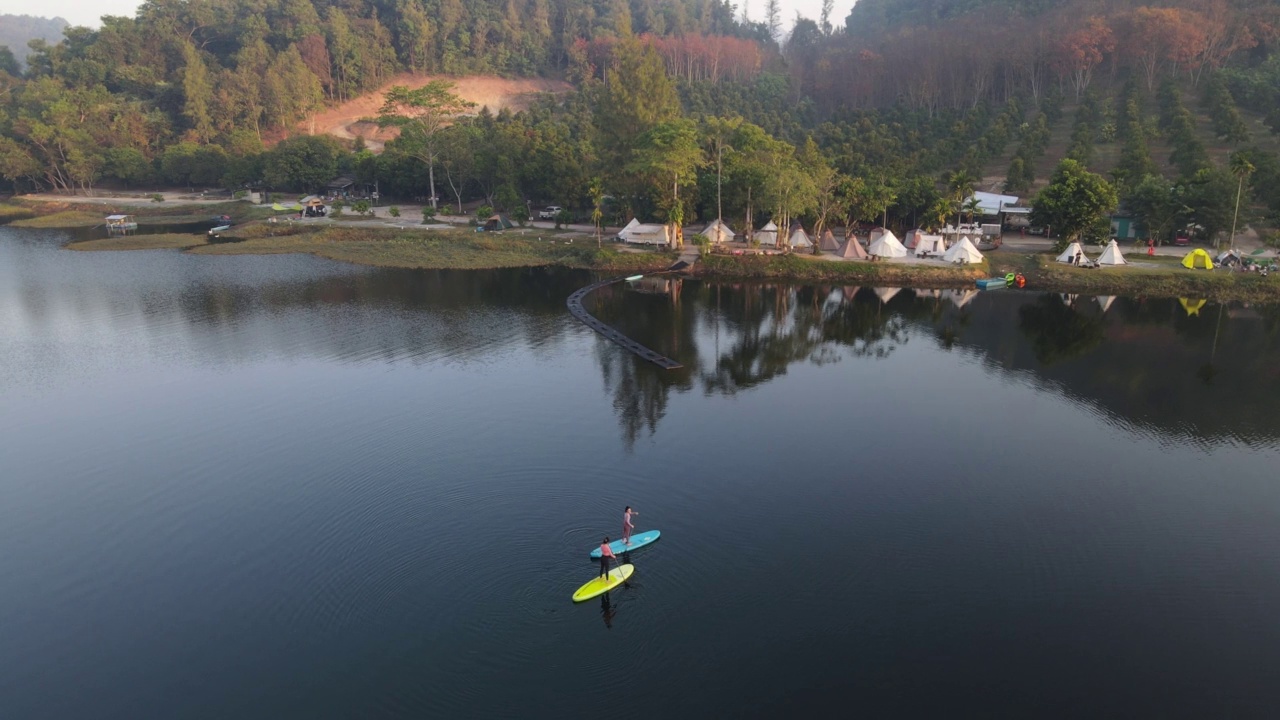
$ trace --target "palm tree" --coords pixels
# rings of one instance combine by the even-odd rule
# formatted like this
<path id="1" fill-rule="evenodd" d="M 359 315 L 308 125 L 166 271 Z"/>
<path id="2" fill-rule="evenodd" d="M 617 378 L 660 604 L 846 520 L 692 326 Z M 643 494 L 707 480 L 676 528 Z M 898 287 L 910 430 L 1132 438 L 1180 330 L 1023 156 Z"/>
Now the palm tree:
<path id="1" fill-rule="evenodd" d="M 970 223 L 973 223 L 975 217 L 982 212 L 981 202 L 974 196 L 965 201 L 963 205 L 963 210 L 969 217 Z"/>
<path id="2" fill-rule="evenodd" d="M 1238 178 L 1238 188 L 1229 247 L 1234 250 L 1234 243 L 1237 227 L 1240 201 L 1244 180 L 1256 170 L 1255 166 L 1250 163 L 1243 153 L 1237 151 L 1231 155 L 1229 162 L 1229 171 Z"/>
<path id="3" fill-rule="evenodd" d="M 960 223 L 960 212 L 963 202 L 972 192 L 972 186 L 976 183 L 976 178 L 964 169 L 958 169 L 947 174 L 945 181 L 956 202 L 957 212 L 957 227 Z"/>

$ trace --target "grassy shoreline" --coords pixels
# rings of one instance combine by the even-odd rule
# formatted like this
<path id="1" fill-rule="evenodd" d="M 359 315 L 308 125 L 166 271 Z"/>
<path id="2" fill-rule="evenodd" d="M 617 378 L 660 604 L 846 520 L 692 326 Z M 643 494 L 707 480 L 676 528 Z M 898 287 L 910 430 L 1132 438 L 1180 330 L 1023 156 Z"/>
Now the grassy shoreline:
<path id="1" fill-rule="evenodd" d="M 495 234 L 475 233 L 468 229 L 428 230 L 413 228 L 314 226 L 252 222 L 235 227 L 233 242 L 209 243 L 203 235 L 135 235 L 70 243 L 68 250 L 85 251 L 178 249 L 195 254 L 222 255 L 307 253 L 332 260 L 372 266 L 430 269 L 492 269 L 516 267 L 557 266 L 603 272 L 651 272 L 667 268 L 677 257 L 671 252 L 627 252 L 610 245 L 598 249 L 592 240 L 575 234 L 546 231 Z M 785 281 L 934 288 L 970 288 L 977 279 L 1021 271 L 1028 279 L 1027 290 L 1154 297 L 1187 297 L 1254 302 L 1280 302 L 1280 273 L 1267 277 L 1251 274 L 1186 269 L 1173 257 L 1141 257 L 1124 267 L 1087 270 L 1053 263 L 1051 255 L 996 252 L 982 265 L 965 268 L 901 263 L 844 262 L 806 255 L 752 256 L 708 255 L 695 266 L 694 274 L 709 279 L 781 280 Z M 179 218 L 206 217 L 222 211 L 219 206 L 168 208 L 186 215 L 162 214 L 160 209 L 138 216 L 158 222 L 180 222 Z M 86 211 L 83 207 L 58 207 L 34 218 L 50 223 Z M 29 211 L 10 205 L 0 207 L 0 214 Z"/>

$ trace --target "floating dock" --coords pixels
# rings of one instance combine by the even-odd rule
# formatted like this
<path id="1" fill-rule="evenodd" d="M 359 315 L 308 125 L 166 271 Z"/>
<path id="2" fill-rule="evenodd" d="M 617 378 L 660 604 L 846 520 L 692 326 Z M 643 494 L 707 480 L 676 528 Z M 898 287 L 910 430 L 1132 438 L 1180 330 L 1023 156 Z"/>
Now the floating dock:
<path id="1" fill-rule="evenodd" d="M 588 294 L 602 287 L 628 280 L 628 277 L 618 277 L 597 282 L 576 291 L 568 298 L 567 303 L 570 313 L 576 318 L 601 335 L 640 357 L 665 369 L 670 370 L 682 368 L 682 364 L 658 353 L 631 339 L 613 327 L 602 322 L 586 311 L 582 303 L 583 298 Z"/>

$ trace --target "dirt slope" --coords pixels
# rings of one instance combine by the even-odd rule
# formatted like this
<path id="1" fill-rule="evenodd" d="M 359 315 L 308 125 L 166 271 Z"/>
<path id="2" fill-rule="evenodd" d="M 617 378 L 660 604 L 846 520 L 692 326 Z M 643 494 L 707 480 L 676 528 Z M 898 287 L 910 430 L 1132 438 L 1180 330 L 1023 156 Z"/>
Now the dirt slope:
<path id="1" fill-rule="evenodd" d="M 358 136 L 364 137 L 368 147 L 375 152 L 380 152 L 385 141 L 395 136 L 395 129 L 380 129 L 374 124 L 366 121 L 376 115 L 383 102 L 383 93 L 388 86 L 401 85 L 416 88 L 442 76 L 403 74 L 394 78 L 383 88 L 324 111 L 302 125 L 308 132 L 333 135 L 340 138 L 353 139 Z M 495 112 L 504 108 L 518 111 L 527 108 L 536 96 L 543 93 L 565 93 L 573 88 L 567 83 L 556 80 L 532 78 L 509 79 L 492 76 L 467 76 L 458 78 L 447 78 L 456 84 L 455 92 L 461 97 L 477 104 L 477 111 L 484 106 Z"/>

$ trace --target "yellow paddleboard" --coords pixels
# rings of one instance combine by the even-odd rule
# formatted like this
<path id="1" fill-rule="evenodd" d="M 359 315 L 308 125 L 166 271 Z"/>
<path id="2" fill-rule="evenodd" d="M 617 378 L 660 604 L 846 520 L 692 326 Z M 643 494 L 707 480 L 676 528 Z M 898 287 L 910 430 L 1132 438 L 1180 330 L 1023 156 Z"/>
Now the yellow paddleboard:
<path id="1" fill-rule="evenodd" d="M 634 566 L 630 564 L 624 564 L 609 571 L 606 577 L 597 577 L 581 586 L 572 596 L 573 602 L 581 602 L 598 596 L 616 587 L 626 581 L 634 572 Z"/>

